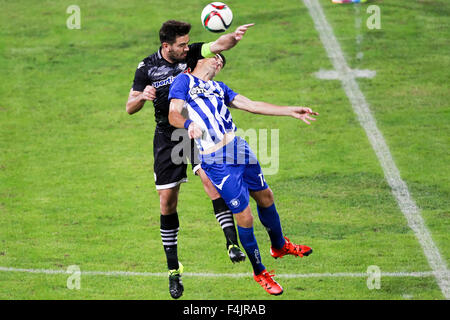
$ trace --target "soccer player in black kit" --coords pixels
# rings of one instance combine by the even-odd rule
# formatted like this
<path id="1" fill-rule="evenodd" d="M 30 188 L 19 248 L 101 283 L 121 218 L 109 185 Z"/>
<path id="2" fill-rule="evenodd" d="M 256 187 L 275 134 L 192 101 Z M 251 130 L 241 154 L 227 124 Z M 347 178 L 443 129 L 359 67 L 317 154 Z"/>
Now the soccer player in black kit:
<path id="1" fill-rule="evenodd" d="M 234 47 L 253 24 L 249 24 L 238 27 L 235 32 L 223 35 L 213 42 L 189 44 L 189 33 L 191 25 L 182 21 L 168 20 L 162 26 L 159 33 L 161 45 L 160 49 L 140 62 L 137 68 L 126 106 L 126 110 L 130 115 L 138 112 L 144 105 L 147 100 L 154 102 L 156 127 L 153 141 L 155 182 L 160 201 L 160 231 L 163 245 L 166 255 L 169 272 L 169 291 L 172 297 L 176 299 L 182 296 L 184 288 L 181 280 L 182 266 L 178 261 L 177 246 L 177 237 L 179 229 L 177 206 L 180 184 L 187 181 L 186 171 L 187 163 L 174 164 L 171 157 L 173 148 L 181 142 L 172 140 L 172 133 L 177 129 L 170 125 L 168 119 L 169 105 L 168 96 L 170 86 L 176 76 L 182 72 L 191 72 L 195 67 L 198 60 L 208 57 L 212 57 L 216 54 Z M 211 198 L 215 214 L 224 232 L 229 256 L 233 263 L 243 261 L 245 256 L 238 246 L 237 234 L 232 214 L 226 204 L 201 168 L 199 162 L 193 154 L 195 145 L 192 140 L 191 145 L 192 150 L 190 155 L 182 155 L 189 157 L 195 174 L 200 176 L 206 193 Z"/>

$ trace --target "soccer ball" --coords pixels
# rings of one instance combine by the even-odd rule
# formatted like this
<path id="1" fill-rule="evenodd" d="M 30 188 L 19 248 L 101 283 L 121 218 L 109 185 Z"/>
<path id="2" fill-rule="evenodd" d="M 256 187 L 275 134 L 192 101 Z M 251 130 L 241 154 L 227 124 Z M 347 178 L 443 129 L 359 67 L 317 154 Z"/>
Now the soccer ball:
<path id="1" fill-rule="evenodd" d="M 212 32 L 216 32 L 216 33 L 225 31 L 231 24 L 233 19 L 233 15 L 231 9 L 225 4 L 221 2 L 212 2 L 206 6 L 203 10 L 201 14 L 201 20 L 204 27 L 208 30 Z"/>

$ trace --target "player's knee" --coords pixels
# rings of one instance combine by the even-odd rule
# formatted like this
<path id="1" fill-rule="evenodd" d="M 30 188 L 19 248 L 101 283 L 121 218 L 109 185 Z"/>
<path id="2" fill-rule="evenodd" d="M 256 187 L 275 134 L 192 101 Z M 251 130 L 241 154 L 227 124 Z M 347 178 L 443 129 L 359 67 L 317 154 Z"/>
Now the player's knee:
<path id="1" fill-rule="evenodd" d="M 258 192 L 256 192 L 252 193 L 252 195 L 255 199 L 258 205 L 259 206 L 265 208 L 270 207 L 274 202 L 274 195 L 271 189 L 269 188 L 266 189 Z"/>
<path id="2" fill-rule="evenodd" d="M 267 206 L 267 207 L 272 205 L 274 201 L 274 196 L 273 191 L 269 188 L 266 189 L 265 199 L 264 197 L 265 203 Z"/>
<path id="3" fill-rule="evenodd" d="M 170 214 L 176 212 L 177 208 L 177 207 L 176 203 L 172 203 L 167 201 L 160 201 L 160 209 L 162 214 Z"/>
<path id="4" fill-rule="evenodd" d="M 160 209 L 162 214 L 170 214 L 176 212 L 177 208 L 177 195 L 169 192 L 161 192 L 159 193 L 160 201 Z"/>
<path id="5" fill-rule="evenodd" d="M 235 217 L 237 224 L 241 227 L 247 228 L 251 228 L 253 225 L 253 217 L 250 210 L 244 210 L 244 211 L 240 213 L 235 215 Z"/>
<path id="6" fill-rule="evenodd" d="M 177 211 L 177 207 L 173 205 L 169 205 L 165 206 L 161 205 L 160 208 L 161 214 L 165 215 L 175 213 Z"/>
<path id="7" fill-rule="evenodd" d="M 247 215 L 241 220 L 241 224 L 239 224 L 241 227 L 250 228 L 253 226 L 253 217 L 250 213 L 249 215 Z"/>

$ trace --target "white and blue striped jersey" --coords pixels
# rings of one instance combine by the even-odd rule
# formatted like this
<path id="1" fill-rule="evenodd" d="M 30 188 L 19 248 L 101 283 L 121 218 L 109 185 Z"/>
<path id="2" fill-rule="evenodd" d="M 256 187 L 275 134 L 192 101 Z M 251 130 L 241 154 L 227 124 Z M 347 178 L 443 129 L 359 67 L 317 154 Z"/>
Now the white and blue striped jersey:
<path id="1" fill-rule="evenodd" d="M 203 151 L 215 145 L 224 138 L 225 133 L 235 131 L 236 127 L 233 122 L 231 114 L 227 107 L 237 94 L 222 82 L 212 80 L 208 81 L 204 81 L 190 74 L 182 73 L 175 78 L 170 88 L 169 95 L 169 100 L 174 98 L 183 100 L 185 101 L 184 108 L 186 108 L 188 113 L 188 117 L 203 129 L 204 133 L 202 137 L 195 140 L 199 150 Z"/>

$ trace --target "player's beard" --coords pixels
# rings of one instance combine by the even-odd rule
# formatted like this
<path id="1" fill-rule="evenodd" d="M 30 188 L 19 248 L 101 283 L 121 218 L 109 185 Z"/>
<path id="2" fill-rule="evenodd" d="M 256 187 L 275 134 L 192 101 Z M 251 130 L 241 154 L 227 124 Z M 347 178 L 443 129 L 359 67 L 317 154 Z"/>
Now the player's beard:
<path id="1" fill-rule="evenodd" d="M 171 50 L 169 50 L 168 55 L 170 59 L 177 62 L 185 60 L 187 53 L 183 51 L 181 54 L 177 54 L 175 51 Z"/>

